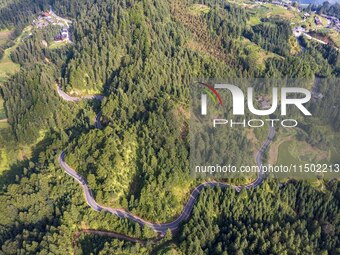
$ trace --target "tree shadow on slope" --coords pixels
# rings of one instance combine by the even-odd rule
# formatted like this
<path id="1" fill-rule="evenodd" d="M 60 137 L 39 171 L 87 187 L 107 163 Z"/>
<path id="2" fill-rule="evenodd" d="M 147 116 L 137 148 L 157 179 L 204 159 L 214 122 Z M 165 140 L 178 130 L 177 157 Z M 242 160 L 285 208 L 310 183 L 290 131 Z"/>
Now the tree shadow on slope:
<path id="1" fill-rule="evenodd" d="M 51 162 L 50 158 L 51 154 L 55 156 L 59 154 L 70 141 L 76 139 L 80 134 L 89 132 L 92 128 L 90 119 L 87 115 L 85 109 L 80 109 L 74 118 L 74 125 L 62 131 L 58 131 L 51 129 L 47 132 L 42 140 L 32 147 L 32 149 L 30 157 L 26 157 L 11 164 L 8 170 L 0 173 L 0 192 L 6 191 L 6 188 L 8 184 L 19 182 L 22 176 L 27 176 L 35 171 L 35 164 L 47 165 Z M 14 140 L 9 141 L 10 133 L 8 133 L 7 136 L 2 137 L 2 141 L 3 140 L 9 143 L 13 148 L 18 146 L 17 142 Z"/>

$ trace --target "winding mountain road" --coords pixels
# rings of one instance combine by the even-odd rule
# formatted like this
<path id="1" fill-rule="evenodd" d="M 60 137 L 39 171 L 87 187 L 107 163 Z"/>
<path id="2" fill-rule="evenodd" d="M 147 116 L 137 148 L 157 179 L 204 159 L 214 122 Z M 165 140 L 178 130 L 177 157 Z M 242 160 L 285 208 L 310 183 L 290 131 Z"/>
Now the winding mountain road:
<path id="1" fill-rule="evenodd" d="M 244 188 L 248 189 L 257 187 L 263 182 L 266 176 L 262 168 L 262 159 L 264 153 L 270 144 L 275 135 L 275 130 L 273 127 L 269 127 L 269 133 L 267 138 L 258 152 L 256 156 L 256 162 L 260 170 L 257 178 L 253 182 L 243 186 L 236 186 L 222 182 L 208 181 L 197 186 L 190 194 L 189 199 L 185 205 L 181 214 L 172 222 L 159 224 L 150 222 L 141 218 L 134 214 L 122 209 L 107 207 L 96 202 L 85 178 L 80 175 L 71 167 L 65 162 L 65 154 L 64 150 L 59 156 L 58 161 L 62 169 L 69 175 L 79 182 L 83 190 L 86 203 L 94 210 L 99 212 L 104 211 L 115 215 L 121 218 L 126 218 L 143 226 L 147 226 L 163 236 L 166 232 L 169 229 L 173 231 L 177 230 L 182 222 L 187 220 L 201 191 L 206 187 L 218 187 L 224 188 L 228 187 L 233 188 L 238 192 Z M 77 102 L 85 98 L 70 97 L 58 87 L 58 94 L 67 101 Z M 95 126 L 97 128 L 101 128 L 100 120 L 101 114 L 101 110 L 96 117 Z M 92 96 L 91 98 L 102 100 L 103 96 L 99 97 Z M 84 97 L 87 99 L 91 97 Z"/>
<path id="2" fill-rule="evenodd" d="M 70 96 L 62 90 L 60 86 L 57 86 L 57 92 L 60 97 L 64 100 L 70 102 L 78 102 L 85 99 L 86 100 L 90 100 L 94 99 L 102 101 L 104 98 L 104 96 L 102 95 L 92 95 L 80 97 L 74 97 Z"/>

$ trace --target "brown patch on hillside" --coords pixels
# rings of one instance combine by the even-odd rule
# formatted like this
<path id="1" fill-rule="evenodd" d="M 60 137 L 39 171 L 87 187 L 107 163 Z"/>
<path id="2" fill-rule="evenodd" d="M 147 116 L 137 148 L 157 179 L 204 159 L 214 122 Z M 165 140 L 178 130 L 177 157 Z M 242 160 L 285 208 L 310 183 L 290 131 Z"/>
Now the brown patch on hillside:
<path id="1" fill-rule="evenodd" d="M 184 120 L 189 120 L 190 114 L 187 108 L 186 110 L 183 106 L 184 105 L 179 105 L 176 112 L 177 112 L 177 116 L 182 116 L 186 119 Z"/>
<path id="2" fill-rule="evenodd" d="M 190 116 L 190 112 L 181 105 L 179 105 L 176 110 L 175 108 L 174 115 L 176 119 L 177 119 L 181 126 L 180 128 L 181 132 L 181 138 L 184 139 L 188 136 L 189 130 L 189 126 L 188 124 Z"/>
<path id="3" fill-rule="evenodd" d="M 12 33 L 12 31 L 11 30 L 7 30 L 5 31 L 1 31 L 0 34 L 0 46 L 1 46 L 5 44 L 6 44 L 10 37 Z"/>
<path id="4" fill-rule="evenodd" d="M 200 15 L 196 15 L 190 14 L 187 6 L 180 1 L 173 1 L 171 8 L 172 14 L 176 20 L 183 24 L 193 35 L 193 40 L 187 43 L 187 47 L 190 49 L 208 54 L 226 63 L 231 63 L 231 58 L 224 51 L 220 40 L 212 39 L 207 25 L 204 20 Z"/>
<path id="5" fill-rule="evenodd" d="M 258 139 L 257 139 L 253 129 L 246 129 L 246 136 L 250 143 L 252 147 L 252 149 L 251 149 L 253 153 L 254 157 L 255 157 L 258 150 L 257 148 L 259 144 L 259 143 Z"/>
<path id="6" fill-rule="evenodd" d="M 324 35 L 320 33 L 314 32 L 316 31 L 311 31 L 309 34 L 313 37 L 314 37 L 332 46 L 333 47 L 337 47 L 336 43 L 328 36 Z"/>

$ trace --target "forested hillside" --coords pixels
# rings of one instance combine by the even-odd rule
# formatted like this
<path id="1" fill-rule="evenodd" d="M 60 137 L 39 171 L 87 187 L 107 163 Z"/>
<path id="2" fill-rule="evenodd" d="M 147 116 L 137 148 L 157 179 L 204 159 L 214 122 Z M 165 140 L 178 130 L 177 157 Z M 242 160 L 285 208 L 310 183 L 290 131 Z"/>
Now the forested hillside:
<path id="1" fill-rule="evenodd" d="M 250 11 L 226 1 L 205 0 L 201 1 L 139 0 L 38 0 L 12 0 L 0 5 L 0 28 L 16 29 L 17 35 L 34 20 L 41 11 L 48 11 L 51 5 L 56 13 L 73 21 L 70 30 L 72 43 L 55 48 L 49 47 L 56 29 L 50 26 L 40 29 L 32 26 L 31 35 L 23 39 L 10 54 L 11 61 L 20 65 L 20 71 L 4 82 L 0 87 L 10 127 L 0 131 L 0 142 L 7 146 L 31 146 L 32 152 L 29 158 L 25 156 L 1 175 L 0 212 L 0 249 L 5 254 L 156 254 L 335 254 L 340 250 L 339 233 L 339 186 L 337 181 L 319 180 L 322 191 L 314 189 L 306 182 L 290 182 L 281 187 L 277 180 L 270 180 L 256 190 L 243 190 L 238 194 L 232 189 L 207 189 L 199 196 L 190 218 L 178 231 L 159 240 L 151 229 L 107 213 L 94 211 L 86 204 L 80 185 L 60 168 L 57 159 L 62 150 L 66 152 L 66 162 L 85 178 L 96 200 L 103 205 L 128 210 L 142 218 L 155 222 L 169 222 L 179 215 L 193 188 L 203 180 L 191 179 L 189 169 L 189 116 L 188 87 L 193 80 L 201 77 L 222 79 L 226 77 L 293 78 L 338 77 L 340 72 L 339 53 L 331 46 L 303 40 L 304 51 L 292 55 L 289 42 L 292 35 L 289 21 L 275 18 L 262 19 L 260 24 L 250 25 Z M 240 130 L 226 135 L 225 139 L 231 144 L 225 161 L 254 163 L 254 157 L 247 133 Z M 138 243 L 81 233 L 89 229 L 115 232 L 148 241 Z M 58 96 L 57 85 L 72 96 L 104 95 L 104 101 L 86 100 L 78 102 L 67 102 Z M 320 111 L 332 128 L 339 128 L 339 114 L 330 107 L 325 107 Z M 94 118 L 100 110 L 101 129 L 94 129 Z M 190 11 L 197 4 L 204 4 L 206 12 Z M 240 178 L 226 181 L 241 184 L 252 180 Z M 261 143 L 265 134 L 258 133 L 254 137 Z M 303 139 L 314 143 L 315 134 Z M 332 95 L 338 95 L 338 90 L 332 86 Z M 307 126 L 306 133 L 317 133 Z M 328 105 L 335 105 L 333 98 Z M 328 145 L 323 140 L 321 146 Z"/>
<path id="2" fill-rule="evenodd" d="M 329 2 L 325 1 L 323 4 L 317 7 L 316 8 L 316 9 L 318 13 L 333 16 L 339 18 L 340 18 L 340 3 L 338 2 L 339 3 L 330 4 Z"/>
<path id="3" fill-rule="evenodd" d="M 208 190 L 201 198 L 193 212 L 193 217 L 184 228 L 180 236 L 180 248 L 184 254 L 314 254 L 335 254 L 339 251 L 338 241 L 337 216 L 339 212 L 339 188 L 337 183 L 330 183 L 329 189 L 333 191 L 323 195 L 303 183 L 291 183 L 280 189 L 277 185 L 264 184 L 262 189 L 251 192 L 241 192 L 238 196 L 228 190 L 225 192 Z"/>

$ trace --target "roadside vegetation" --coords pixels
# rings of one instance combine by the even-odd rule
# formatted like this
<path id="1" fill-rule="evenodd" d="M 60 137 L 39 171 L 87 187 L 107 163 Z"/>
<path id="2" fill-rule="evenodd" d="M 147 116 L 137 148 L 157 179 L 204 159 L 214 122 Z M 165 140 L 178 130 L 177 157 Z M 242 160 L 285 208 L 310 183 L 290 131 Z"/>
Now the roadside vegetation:
<path id="1" fill-rule="evenodd" d="M 339 183 L 322 179 L 311 185 L 302 181 L 291 181 L 282 186 L 275 180 L 269 180 L 256 190 L 243 190 L 237 195 L 234 190 L 207 189 L 200 196 L 188 222 L 184 223 L 175 236 L 170 233 L 156 245 L 148 241 L 147 246 L 80 233 L 85 229 L 112 231 L 146 240 L 153 238 L 157 235 L 150 229 L 107 213 L 91 210 L 86 203 L 80 186 L 58 166 L 57 158 L 64 149 L 67 162 L 87 179 L 96 199 L 106 205 L 128 210 L 143 218 L 156 222 L 170 221 L 179 215 L 193 188 L 204 180 L 191 178 L 189 170 L 189 134 L 188 85 L 198 77 L 210 77 L 222 79 L 226 77 L 296 78 L 339 77 L 339 53 L 330 46 L 303 41 L 305 50 L 296 55 L 296 45 L 291 42 L 292 34 L 290 16 L 274 8 L 270 16 L 255 20 L 247 1 L 233 4 L 209 0 L 199 1 L 95 0 L 17 1 L 8 9 L 0 9 L 0 27 L 27 27 L 33 18 L 52 4 L 56 13 L 73 20 L 72 43 L 67 47 L 56 47 L 48 42 L 53 33 L 46 29 L 36 30 L 28 37 L 5 50 L 5 63 L 0 63 L 0 70 L 6 79 L 1 88 L 8 119 L 8 128 L 1 129 L 0 166 L 8 170 L 1 173 L 0 218 L 0 247 L 5 254 L 51 254 L 106 253 L 149 254 L 158 250 L 186 254 L 269 254 L 336 254 L 338 247 Z M 254 153 L 256 146 L 264 141 L 267 133 L 266 129 L 249 134 L 241 131 L 229 132 L 222 138 L 230 145 L 224 159 L 233 164 L 255 164 Z M 318 119 L 326 123 L 330 132 L 340 131 L 340 116 L 334 107 L 340 95 L 339 87 L 331 84 L 320 87 L 320 91 L 327 99 L 321 107 L 315 104 L 310 105 Z M 334 144 L 334 151 L 340 151 L 336 143 L 323 136 L 323 129 L 292 112 L 292 117 L 300 118 L 302 132 L 296 145 L 308 143 L 316 151 L 309 154 L 314 156 Z M 75 103 L 63 101 L 56 92 L 56 83 L 70 94 L 102 93 L 105 97 L 103 102 L 87 100 Z M 278 148 L 297 152 L 301 159 L 305 154 L 300 149 L 283 143 Z M 94 129 L 94 116 L 101 110 L 101 129 Z M 251 181 L 243 176 L 237 179 L 223 181 L 236 184 Z M 270 93 L 270 86 L 264 86 L 264 93 Z M 18 148 L 24 153 L 14 155 Z M 324 187 L 321 193 L 314 187 Z M 248 141 L 252 138 L 255 146 Z M 197 139 L 210 139 L 202 136 Z M 10 161 L 19 158 L 17 162 Z"/>

